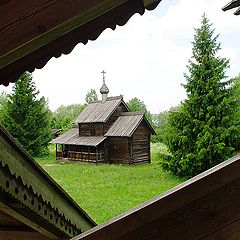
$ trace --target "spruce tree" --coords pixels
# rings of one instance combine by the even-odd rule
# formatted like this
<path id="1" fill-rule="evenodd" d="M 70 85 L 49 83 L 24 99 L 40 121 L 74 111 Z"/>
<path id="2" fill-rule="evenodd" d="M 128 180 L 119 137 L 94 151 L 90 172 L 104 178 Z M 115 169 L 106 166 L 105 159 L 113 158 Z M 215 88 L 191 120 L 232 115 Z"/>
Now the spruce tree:
<path id="1" fill-rule="evenodd" d="M 214 36 L 214 31 L 205 14 L 202 18 L 201 26 L 195 32 L 191 58 L 188 66 L 189 74 L 185 74 L 186 82 L 184 86 L 187 94 L 187 99 L 183 102 L 179 111 L 170 114 L 169 123 L 167 130 L 167 144 L 173 156 L 163 162 L 163 166 L 177 175 L 191 177 L 225 160 L 233 155 L 235 151 L 234 144 L 237 137 L 236 127 L 233 120 L 234 116 L 235 102 L 231 93 L 231 81 L 227 81 L 225 72 L 229 65 L 229 61 L 218 56 L 220 45 L 217 40 L 219 35 Z"/>
<path id="2" fill-rule="evenodd" d="M 6 116 L 3 122 L 5 126 L 9 131 L 29 153 L 33 156 L 39 156 L 47 154 L 47 147 L 51 137 L 50 132 L 50 117 L 48 108 L 44 96 L 39 99 L 37 97 L 39 93 L 36 89 L 35 84 L 32 79 L 32 75 L 26 71 L 15 84 L 13 88 L 13 93 L 9 96 L 9 100 L 7 104 L 6 111 Z"/>

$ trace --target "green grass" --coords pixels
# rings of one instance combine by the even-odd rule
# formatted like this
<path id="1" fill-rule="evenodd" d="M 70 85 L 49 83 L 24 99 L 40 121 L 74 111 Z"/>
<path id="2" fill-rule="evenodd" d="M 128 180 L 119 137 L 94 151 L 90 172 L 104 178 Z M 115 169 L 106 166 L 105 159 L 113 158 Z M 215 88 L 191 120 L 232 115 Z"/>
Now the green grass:
<path id="1" fill-rule="evenodd" d="M 44 168 L 65 190 L 97 223 L 101 223 L 143 202 L 167 190 L 180 183 L 183 180 L 176 178 L 162 170 L 159 163 L 161 160 L 159 157 L 159 153 L 167 150 L 164 145 L 154 143 L 152 146 L 151 152 L 152 156 L 152 164 L 147 164 L 130 166 L 126 165 L 101 164 L 67 163 L 54 166 L 46 166 L 46 164 L 56 164 L 55 157 L 54 148 L 50 147 L 50 156 L 46 158 L 38 158 L 37 160 Z"/>

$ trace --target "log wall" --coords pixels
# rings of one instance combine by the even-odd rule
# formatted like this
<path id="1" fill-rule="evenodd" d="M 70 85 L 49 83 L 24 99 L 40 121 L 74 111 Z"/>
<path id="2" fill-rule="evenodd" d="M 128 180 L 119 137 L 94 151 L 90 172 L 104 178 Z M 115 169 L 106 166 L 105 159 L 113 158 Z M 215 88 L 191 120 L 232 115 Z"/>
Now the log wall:
<path id="1" fill-rule="evenodd" d="M 129 163 L 131 160 L 129 154 L 129 138 L 125 137 L 109 137 L 108 150 L 108 159 L 110 163 Z"/>
<path id="2" fill-rule="evenodd" d="M 104 123 L 79 123 L 79 135 L 82 136 L 103 136 L 104 134 Z"/>
<path id="3" fill-rule="evenodd" d="M 150 162 L 150 134 L 151 134 L 148 127 L 147 127 L 146 123 L 142 121 L 142 122 L 138 127 L 134 133 L 132 137 L 132 149 L 131 147 L 132 154 L 131 152 L 132 158 L 132 163 L 149 162 Z"/>

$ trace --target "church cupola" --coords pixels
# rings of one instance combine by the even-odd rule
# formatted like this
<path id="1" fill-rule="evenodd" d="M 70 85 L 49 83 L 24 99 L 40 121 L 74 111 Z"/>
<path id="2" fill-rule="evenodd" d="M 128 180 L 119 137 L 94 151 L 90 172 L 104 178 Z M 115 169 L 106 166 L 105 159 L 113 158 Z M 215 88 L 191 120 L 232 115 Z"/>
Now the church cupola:
<path id="1" fill-rule="evenodd" d="M 106 72 L 104 70 L 101 72 L 103 75 L 103 84 L 100 90 L 100 92 L 102 95 L 102 103 L 106 102 L 107 100 L 107 95 L 109 92 L 109 90 L 105 83 L 105 76 Z"/>

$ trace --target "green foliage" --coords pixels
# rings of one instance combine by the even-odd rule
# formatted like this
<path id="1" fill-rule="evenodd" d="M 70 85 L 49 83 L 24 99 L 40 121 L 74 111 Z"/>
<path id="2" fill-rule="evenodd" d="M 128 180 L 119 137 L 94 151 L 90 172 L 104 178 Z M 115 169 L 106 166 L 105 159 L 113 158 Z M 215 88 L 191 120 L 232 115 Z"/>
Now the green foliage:
<path id="1" fill-rule="evenodd" d="M 144 112 L 147 119 L 152 126 L 153 124 L 152 117 L 150 113 L 147 109 L 147 107 L 144 102 L 139 99 L 135 97 L 135 98 L 130 99 L 127 103 L 127 105 L 130 111 L 140 111 Z"/>
<path id="2" fill-rule="evenodd" d="M 162 151 L 164 154 L 167 150 L 165 146 L 161 144 L 151 144 L 151 153 L 152 163 L 131 166 L 127 165 L 103 164 L 91 164 L 69 163 L 61 164 L 55 161 L 55 147 L 51 145 L 50 156 L 45 158 L 37 159 L 44 168 L 97 223 L 102 223 L 122 213 L 130 208 L 134 207 L 165 191 L 182 182 L 183 180 L 175 177 L 159 168 L 159 163 L 162 159 L 158 158 Z"/>
<path id="3" fill-rule="evenodd" d="M 13 88 L 13 93 L 9 95 L 9 99 L 6 106 L 6 114 L 3 123 L 9 131 L 20 143 L 31 155 L 36 156 L 44 155 L 48 153 L 48 143 L 50 140 L 51 135 L 50 130 L 50 119 L 48 106 L 46 101 L 44 97 L 37 99 L 38 92 L 32 79 L 32 75 L 26 71 L 15 84 Z"/>
<path id="4" fill-rule="evenodd" d="M 83 110 L 86 106 L 87 105 L 77 104 L 72 104 L 66 106 L 62 105 L 52 113 L 51 122 L 51 128 L 58 128 L 63 130 L 64 131 L 68 130 L 71 127 L 74 120 Z"/>
<path id="5" fill-rule="evenodd" d="M 8 97 L 7 93 L 3 91 L 3 92 L 0 93 L 0 122 L 1 124 L 6 116 L 6 109 L 7 105 Z"/>
<path id="6" fill-rule="evenodd" d="M 234 125 L 238 126 L 237 127 L 237 132 L 238 137 L 237 141 L 233 142 L 235 143 L 235 149 L 236 147 L 237 151 L 240 151 L 240 75 L 238 75 L 238 76 L 232 79 L 233 83 L 233 87 L 232 85 L 233 91 L 233 96 L 235 103 L 236 101 L 236 106 L 234 114 Z"/>
<path id="7" fill-rule="evenodd" d="M 184 74 L 187 82 L 184 86 L 187 93 L 187 100 L 183 102 L 179 111 L 171 113 L 169 117 L 169 123 L 167 127 L 167 144 L 172 155 L 172 157 L 163 163 L 164 167 L 177 175 L 191 177 L 225 160 L 233 155 L 236 150 L 235 145 L 237 138 L 237 127 L 234 121 L 234 112 L 236 108 L 236 102 L 232 96 L 232 92 L 231 81 L 226 81 L 225 71 L 229 66 L 229 61 L 224 58 L 220 58 L 217 54 L 220 49 L 220 45 L 217 41 L 218 36 L 214 36 L 214 30 L 211 29 L 211 25 L 205 15 L 202 17 L 202 23 L 201 27 L 195 30 L 195 33 L 192 51 L 193 55 L 188 65 L 189 75 Z"/>
<path id="8" fill-rule="evenodd" d="M 169 116 L 171 112 L 174 112 L 179 110 L 180 109 L 180 105 L 174 107 L 171 107 L 169 110 L 161 112 L 156 116 L 154 120 L 156 135 L 154 136 L 152 136 L 152 141 L 155 142 L 159 142 L 164 143 L 167 137 L 166 135 L 167 133 L 167 127 L 169 119 Z"/>
<path id="9" fill-rule="evenodd" d="M 87 102 L 89 104 L 90 103 L 98 100 L 98 97 L 95 89 L 90 89 L 90 91 L 88 91 L 85 97 L 86 104 Z"/>

